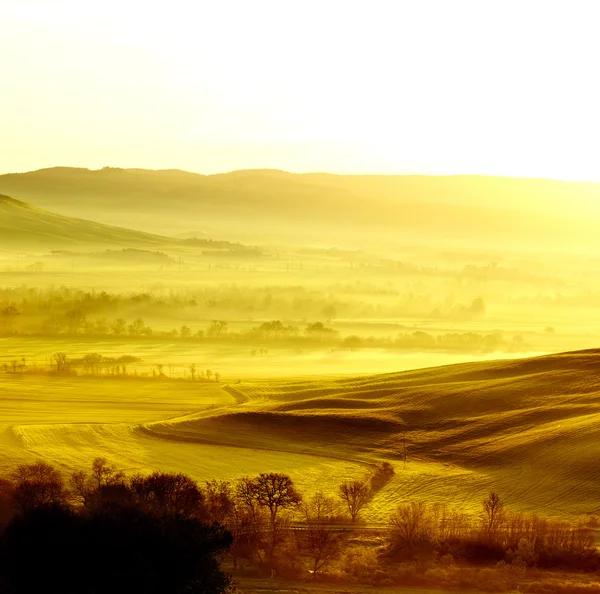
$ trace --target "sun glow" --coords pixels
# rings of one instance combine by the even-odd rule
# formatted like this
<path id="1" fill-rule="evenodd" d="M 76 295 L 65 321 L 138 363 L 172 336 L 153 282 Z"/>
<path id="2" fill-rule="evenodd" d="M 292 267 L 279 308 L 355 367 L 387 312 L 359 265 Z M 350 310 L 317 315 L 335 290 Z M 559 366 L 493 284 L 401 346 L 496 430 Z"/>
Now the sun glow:
<path id="1" fill-rule="evenodd" d="M 92 3 L 71 1 L 7 0 L 0 7 L 0 50 L 11 59 L 3 64 L 0 100 L 1 160 L 3 172 L 63 164 L 97 167 L 111 165 L 159 168 L 178 167 L 207 173 L 265 166 L 297 171 L 400 173 L 484 173 L 505 175 L 600 180 L 595 148 L 600 132 L 595 61 L 599 48 L 592 3 L 440 1 L 371 3 L 319 2 L 233 1 L 197 3 L 176 0 L 164 6 L 136 1 Z"/>

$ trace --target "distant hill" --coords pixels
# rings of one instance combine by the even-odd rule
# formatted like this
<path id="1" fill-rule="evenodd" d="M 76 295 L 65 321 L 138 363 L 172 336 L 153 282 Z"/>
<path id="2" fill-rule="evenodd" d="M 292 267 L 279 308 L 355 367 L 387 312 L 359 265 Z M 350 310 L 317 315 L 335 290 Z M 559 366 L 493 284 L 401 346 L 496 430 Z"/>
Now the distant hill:
<path id="1" fill-rule="evenodd" d="M 466 244 L 528 244 L 535 247 L 540 242 L 568 241 L 587 246 L 595 245 L 600 214 L 600 184 L 483 176 L 354 176 L 319 173 L 295 174 L 274 170 L 253 170 L 206 176 L 177 170 L 150 170 L 109 168 L 95 170 L 59 167 L 26 173 L 0 175 L 0 191 L 65 215 L 91 218 L 113 225 L 127 221 L 129 226 L 157 233 L 182 237 L 198 234 L 225 235 L 243 241 L 317 241 L 331 245 L 364 246 L 376 241 L 424 241 L 444 245 L 449 240 Z"/>
<path id="2" fill-rule="evenodd" d="M 83 247 L 112 246 L 131 247 L 156 246 L 174 243 L 174 240 L 156 235 L 102 224 L 55 214 L 45 211 L 4 195 L 0 195 L 0 248 L 39 249 L 52 249 L 70 247 Z"/>

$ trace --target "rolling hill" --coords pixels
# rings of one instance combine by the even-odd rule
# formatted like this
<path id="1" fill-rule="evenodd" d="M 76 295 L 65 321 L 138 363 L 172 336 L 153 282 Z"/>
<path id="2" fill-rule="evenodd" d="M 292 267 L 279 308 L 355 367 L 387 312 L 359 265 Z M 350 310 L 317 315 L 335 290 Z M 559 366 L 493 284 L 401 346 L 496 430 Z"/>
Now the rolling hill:
<path id="1" fill-rule="evenodd" d="M 237 410 L 210 416 L 204 414 L 145 425 L 145 433 L 166 440 L 173 439 L 234 446 L 292 451 L 368 463 L 387 458 L 396 463 L 396 477 L 379 493 L 372 505 L 371 516 L 381 519 L 398 500 L 416 497 L 475 508 L 488 490 L 497 489 L 514 508 L 560 516 L 598 513 L 600 509 L 597 479 L 600 475 L 600 351 L 593 350 L 511 361 L 483 362 L 366 377 L 267 384 L 234 388 L 239 401 L 247 400 Z M 410 458 L 405 471 L 401 470 L 402 442 L 405 434 Z"/>
<path id="2" fill-rule="evenodd" d="M 0 249 L 53 249 L 69 247 L 94 247 L 109 246 L 132 247 L 167 245 L 176 242 L 172 239 L 151 234 L 74 218 L 48 212 L 7 196 L 0 195 Z"/>
<path id="3" fill-rule="evenodd" d="M 231 236 L 241 240 L 318 242 L 349 247 L 362 247 L 375 241 L 391 243 L 418 241 L 443 245 L 450 240 L 468 245 L 536 245 L 541 241 L 567 240 L 581 246 L 596 245 L 596 226 L 600 218 L 600 184 L 483 176 L 415 176 L 296 174 L 273 170 L 253 170 L 206 176 L 177 170 L 160 171 L 110 168 L 95 170 L 59 167 L 25 173 L 0 175 L 0 191 L 38 206 L 68 215 L 89 218 L 111 224 L 132 221 L 130 226 L 161 234 L 187 236 L 205 233 Z"/>
<path id="4" fill-rule="evenodd" d="M 518 360 L 469 363 L 374 376 L 240 383 L 222 388 L 214 383 L 203 389 L 187 383 L 159 387 L 172 393 L 166 401 L 157 398 L 157 386 L 150 380 L 125 390 L 117 380 L 98 381 L 93 392 L 77 390 L 77 379 L 27 378 L 21 382 L 21 399 L 5 399 L 4 424 L 0 432 L 4 461 L 49 457 L 67 469 L 87 464 L 94 453 L 100 453 L 130 471 L 156 467 L 187 472 L 202 480 L 213 477 L 230 479 L 261 471 L 288 472 L 304 491 L 335 490 L 341 480 L 363 476 L 383 460 L 390 460 L 397 472 L 391 481 L 377 493 L 364 518 L 382 522 L 400 501 L 416 499 L 447 503 L 475 513 L 484 495 L 497 490 L 512 509 L 565 517 L 600 513 L 598 478 L 600 474 L 600 349 Z M 9 392 L 16 379 L 0 378 L 0 393 Z M 408 446 L 407 464 L 403 463 L 403 438 Z M 47 397 L 60 388 L 62 396 L 56 400 Z M 76 411 L 68 402 L 76 397 Z"/>

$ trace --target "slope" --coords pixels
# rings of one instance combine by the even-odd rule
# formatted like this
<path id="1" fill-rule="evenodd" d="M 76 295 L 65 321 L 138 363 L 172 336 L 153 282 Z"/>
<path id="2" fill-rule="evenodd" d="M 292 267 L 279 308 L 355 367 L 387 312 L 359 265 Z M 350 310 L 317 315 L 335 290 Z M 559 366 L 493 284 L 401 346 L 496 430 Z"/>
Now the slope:
<path id="1" fill-rule="evenodd" d="M 55 211 L 114 224 L 127 219 L 136 221 L 136 227 L 163 234 L 236 233 L 238 238 L 260 237 L 270 240 L 326 239 L 329 244 L 355 246 L 374 241 L 423 240 L 489 243 L 516 242 L 532 245 L 541 240 L 569 239 L 579 245 L 596 244 L 595 228 L 600 217 L 600 184 L 481 176 L 358 176 L 319 174 L 295 174 L 272 170 L 254 170 L 207 176 L 175 170 L 157 171 L 109 168 L 96 171 L 61 167 L 25 173 L 0 176 L 0 191 Z"/>
<path id="2" fill-rule="evenodd" d="M 234 386 L 239 401 L 246 400 L 238 409 L 221 414 L 202 415 L 145 425 L 145 431 L 161 439 L 176 439 L 241 447 L 287 450 L 372 463 L 386 458 L 402 469 L 403 440 L 406 435 L 409 455 L 408 467 L 377 495 L 371 511 L 378 517 L 404 497 L 420 497 L 432 500 L 459 503 L 462 507 L 476 506 L 487 490 L 497 488 L 514 508 L 558 515 L 597 513 L 600 509 L 596 480 L 600 473 L 600 351 L 593 350 L 520 360 L 473 363 L 368 377 Z"/>
<path id="3" fill-rule="evenodd" d="M 86 245 L 91 247 L 102 246 L 152 246 L 172 244 L 176 240 L 151 234 L 102 224 L 51 213 L 6 196 L 0 195 L 0 248 L 21 249 L 51 249 Z"/>
<path id="4" fill-rule="evenodd" d="M 240 383 L 224 387 L 214 383 L 144 381 L 1 375 L 0 467 L 44 457 L 67 471 L 89 465 L 89 459 L 101 454 L 131 473 L 158 468 L 186 472 L 200 480 L 219 478 L 230 480 L 264 471 L 287 472 L 307 495 L 321 489 L 335 493 L 340 481 L 363 477 L 384 459 L 395 466 L 396 475 L 377 493 L 364 516 L 369 521 L 385 521 L 398 502 L 413 499 L 449 504 L 476 513 L 485 494 L 496 490 L 513 509 L 564 517 L 600 513 L 598 482 L 600 475 L 600 349 L 509 361 L 478 362 L 374 376 Z M 406 465 L 403 459 L 405 438 L 408 452 Z"/>

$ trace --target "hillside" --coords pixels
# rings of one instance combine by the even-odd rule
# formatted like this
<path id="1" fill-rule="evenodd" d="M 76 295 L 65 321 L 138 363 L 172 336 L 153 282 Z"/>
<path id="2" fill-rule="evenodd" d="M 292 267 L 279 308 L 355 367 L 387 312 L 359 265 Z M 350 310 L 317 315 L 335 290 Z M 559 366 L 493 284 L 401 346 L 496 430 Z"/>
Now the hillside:
<path id="1" fill-rule="evenodd" d="M 287 472 L 307 495 L 322 488 L 334 492 L 341 481 L 364 476 L 383 460 L 391 461 L 397 474 L 375 497 L 364 517 L 369 521 L 385 521 L 398 502 L 412 498 L 450 504 L 474 513 L 490 490 L 498 491 L 512 509 L 565 517 L 600 513 L 598 478 L 600 474 L 600 349 L 518 360 L 469 363 L 375 376 L 246 382 L 226 385 L 177 381 L 98 379 L 0 375 L 0 396 L 4 402 L 0 438 L 0 467 L 28 460 L 51 459 L 67 472 L 87 464 L 98 453 L 130 472 L 158 468 L 186 472 L 200 480 L 214 477 L 230 480 L 263 471 Z M 407 464 L 403 464 L 403 443 L 406 436 Z"/>
<path id="2" fill-rule="evenodd" d="M 497 489 L 514 506 L 525 511 L 542 510 L 552 516 L 600 512 L 597 478 L 600 474 L 600 351 L 593 350 L 511 361 L 483 362 L 366 377 L 236 386 L 232 393 L 244 402 L 238 410 L 220 414 L 191 416 L 145 426 L 145 432 L 158 438 L 270 450 L 277 449 L 371 463 L 385 458 L 394 462 L 398 471 L 392 482 L 376 496 L 371 513 L 375 518 L 402 498 L 417 497 L 474 507 L 488 489 Z M 403 434 L 408 442 L 409 461 L 405 471 L 401 470 Z"/>
<path id="3" fill-rule="evenodd" d="M 94 247 L 107 246 L 134 247 L 164 245 L 175 242 L 171 239 L 151 234 L 69 217 L 48 212 L 7 196 L 0 195 L 0 249 L 52 249 L 70 247 Z"/>
<path id="4" fill-rule="evenodd" d="M 486 245 L 510 242 L 533 246 L 537 242 L 563 238 L 588 247 L 596 242 L 595 228 L 600 215 L 600 184 L 483 176 L 356 176 L 320 174 L 295 174 L 272 170 L 254 170 L 207 176 L 175 170 L 160 171 L 108 168 L 97 171 L 61 167 L 0 176 L 0 191 L 62 214 L 94 219 L 114 225 L 129 219 L 134 227 L 166 235 L 190 236 L 202 233 L 228 235 L 246 241 L 250 239 L 294 241 L 304 240 L 349 246 L 362 246 L 375 240 L 388 242 L 411 241 L 443 243 L 448 240 L 469 244 L 475 241 Z"/>

